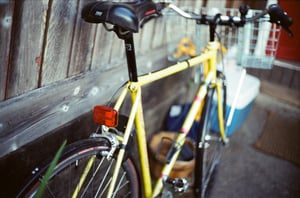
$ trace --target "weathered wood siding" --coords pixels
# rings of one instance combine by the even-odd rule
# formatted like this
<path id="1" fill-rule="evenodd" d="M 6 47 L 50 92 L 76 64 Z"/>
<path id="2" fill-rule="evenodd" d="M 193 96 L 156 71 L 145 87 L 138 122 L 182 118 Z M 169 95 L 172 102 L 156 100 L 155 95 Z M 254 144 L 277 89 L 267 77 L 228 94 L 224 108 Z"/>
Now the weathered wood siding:
<path id="1" fill-rule="evenodd" d="M 252 75 L 256 76 L 261 80 L 267 81 L 281 86 L 297 91 L 295 92 L 299 92 L 300 88 L 300 61 L 285 61 L 275 60 L 273 67 L 271 70 L 254 69 L 248 69 L 247 72 Z"/>
<path id="2" fill-rule="evenodd" d="M 6 3 L 4 4 L 0 4 L 0 102 L 4 99 L 6 87 L 6 81 L 8 72 L 9 52 L 11 40 L 12 19 L 12 16 L 14 5 L 13 3 Z"/>
<path id="3" fill-rule="evenodd" d="M 0 0 L 0 146 L 0 157 L 75 119 L 86 112 L 90 112 L 93 105 L 106 102 L 121 83 L 127 79 L 126 63 L 122 41 L 112 32 L 107 32 L 101 25 L 85 23 L 80 17 L 80 13 L 84 5 L 93 0 Z M 167 50 L 166 44 L 170 35 L 166 35 L 166 31 L 173 23 L 169 23 L 162 17 L 150 21 L 135 36 L 135 46 L 138 59 L 138 67 L 139 73 L 149 72 L 161 68 L 166 64 Z M 174 100 L 185 93 L 184 85 L 188 79 L 189 73 L 185 73 L 183 76 L 169 79 L 146 88 L 145 97 L 145 107 L 152 110 L 145 113 L 147 118 L 152 117 L 162 105 L 155 105 L 164 98 L 164 102 Z M 204 6 L 231 7 L 237 7 L 244 1 L 240 0 L 233 1 L 217 0 L 175 0 L 176 5 L 196 8 Z M 146 124 L 148 128 L 157 128 L 161 125 L 154 124 L 154 121 L 161 120 L 163 116 L 161 113 L 160 117 L 156 117 Z M 182 82 L 172 89 L 162 83 L 174 84 L 179 78 Z M 155 98 L 148 92 L 159 93 Z M 293 76 L 295 83 L 299 85 L 297 79 Z M 164 91 L 158 91 L 159 86 Z M 285 76 L 284 81 L 288 80 Z"/>
<path id="4" fill-rule="evenodd" d="M 123 43 L 113 34 L 104 30 L 101 25 L 89 24 L 80 19 L 80 11 L 85 4 L 92 0 L 68 0 L 64 1 L 52 0 L 24 0 L 20 1 L 8 0 L 2 0 L 0 6 L 0 17 L 1 21 L 0 26 L 1 51 L 0 60 L 0 101 L 6 100 L 30 91 L 50 84 L 100 67 L 104 71 L 114 66 L 113 62 L 118 62 L 123 61 L 124 55 L 122 47 Z M 136 46 L 138 52 L 145 52 L 162 45 L 166 39 L 163 35 L 165 28 L 163 20 L 157 19 L 156 22 L 151 22 L 145 26 L 143 30 L 136 36 Z M 189 0 L 187 1 L 176 1 L 180 6 L 197 7 L 205 6 L 232 7 L 237 7 L 245 1 L 240 0 L 231 1 L 217 0 L 205 0 L 201 1 Z M 254 8 L 261 8 L 267 1 L 246 1 Z"/>
<path id="5" fill-rule="evenodd" d="M 92 110 L 93 105 L 106 102 L 115 90 L 127 79 L 126 63 L 122 40 L 118 39 L 114 33 L 105 31 L 102 25 L 85 23 L 80 16 L 83 6 L 92 0 L 38 0 L 1 0 L 0 5 L 0 48 L 1 52 L 0 59 L 0 157 L 71 121 L 77 117 Z M 158 18 L 149 22 L 135 36 L 135 44 L 138 61 L 139 74 L 158 69 L 166 64 L 167 51 L 166 46 L 167 36 L 165 32 L 167 24 L 165 18 Z M 203 1 L 179 1 L 177 4 L 187 6 L 200 5 Z M 150 99 L 144 99 L 146 104 L 155 104 L 160 97 Z M 177 97 L 175 93 L 169 100 Z"/>

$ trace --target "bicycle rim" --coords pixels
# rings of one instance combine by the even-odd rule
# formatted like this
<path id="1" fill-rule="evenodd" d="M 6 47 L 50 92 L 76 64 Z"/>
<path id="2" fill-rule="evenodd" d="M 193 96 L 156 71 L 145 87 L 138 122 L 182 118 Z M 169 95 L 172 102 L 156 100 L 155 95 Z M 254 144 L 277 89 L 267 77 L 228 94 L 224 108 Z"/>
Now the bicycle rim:
<path id="1" fill-rule="evenodd" d="M 196 157 L 196 167 L 195 173 L 194 192 L 196 197 L 205 197 L 206 190 L 209 183 L 212 175 L 216 167 L 219 162 L 221 154 L 221 149 L 223 146 L 222 140 L 220 134 L 211 130 L 211 125 L 214 124 L 212 120 L 219 120 L 213 117 L 217 117 L 217 105 L 213 101 L 213 96 L 215 93 L 215 88 L 209 89 L 206 99 L 204 110 L 202 114 L 201 126 L 200 133 L 198 139 L 198 145 Z"/>
<path id="2" fill-rule="evenodd" d="M 78 192 L 78 197 L 105 197 L 109 186 L 114 169 L 115 162 L 115 158 L 108 159 L 103 155 L 109 148 L 101 142 L 93 141 L 84 141 L 84 146 L 80 145 L 81 142 L 71 145 L 71 152 L 68 152 L 62 156 L 60 161 L 55 168 L 49 180 L 46 188 L 43 194 L 43 197 L 72 197 L 73 194 L 87 165 L 89 160 L 92 161 L 91 166 L 82 185 L 82 186 Z M 131 159 L 129 158 L 122 163 L 113 197 L 139 197 L 139 182 L 135 167 Z M 39 174 L 28 186 L 21 197 L 33 197 L 36 192 L 45 171 L 41 171 Z M 45 170 L 48 168 L 44 168 L 40 170 Z"/>

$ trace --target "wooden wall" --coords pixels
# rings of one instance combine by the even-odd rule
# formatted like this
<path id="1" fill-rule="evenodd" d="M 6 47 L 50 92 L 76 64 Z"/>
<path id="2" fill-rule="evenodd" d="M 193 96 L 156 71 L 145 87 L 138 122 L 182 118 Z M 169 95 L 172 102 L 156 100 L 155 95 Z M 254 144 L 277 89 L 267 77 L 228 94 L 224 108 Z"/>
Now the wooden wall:
<path id="1" fill-rule="evenodd" d="M 1 90 L 0 99 L 5 100 L 38 88 L 43 87 L 57 81 L 65 79 L 90 69 L 93 65 L 92 58 L 98 46 L 94 46 L 97 31 L 95 25 L 91 25 L 83 22 L 80 17 L 80 11 L 82 7 L 87 1 L 81 1 L 71 0 L 67 1 L 45 0 L 38 1 L 32 0 L 26 0 L 24 1 L 10 1 L 0 7 L 4 14 L 3 18 L 7 18 L 7 24 L 0 26 L 6 31 L 1 31 L 1 48 L 6 42 L 5 50 L 6 54 L 1 57 Z M 98 35 L 104 35 L 103 31 L 99 30 Z M 103 64 L 108 63 L 103 60 Z"/>
<path id="2" fill-rule="evenodd" d="M 21 0 L 0 0 L 0 120 L 0 157 L 19 148 L 24 145 L 75 119 L 79 116 L 91 111 L 93 105 L 107 102 L 112 94 L 127 78 L 126 62 L 124 54 L 123 43 L 114 33 L 105 31 L 101 25 L 85 23 L 80 16 L 80 12 L 84 5 L 92 0 Z M 138 68 L 140 73 L 147 72 L 158 69 L 166 64 L 167 53 L 166 48 L 167 36 L 165 32 L 167 23 L 162 17 L 148 22 L 135 37 L 135 44 L 138 60 Z M 179 5 L 192 6 L 196 3 L 198 7 L 202 1 L 180 1 Z"/>
<path id="3" fill-rule="evenodd" d="M 1 50 L 0 63 L 0 101 L 15 97 L 35 89 L 49 85 L 55 82 L 69 78 L 85 72 L 100 68 L 103 70 L 107 70 L 115 66 L 114 62 L 121 62 L 124 58 L 122 43 L 114 34 L 105 31 L 102 26 L 85 23 L 80 16 L 80 11 L 85 4 L 92 0 L 66 0 L 62 1 L 56 0 L 24 0 L 20 1 L 16 0 L 2 0 L 0 8 L 0 16 L 1 20 L 0 27 Z M 140 53 L 150 50 L 163 44 L 166 39 L 162 37 L 164 30 L 163 26 L 156 27 L 152 21 L 137 37 L 137 48 Z M 183 1 L 182 5 L 193 5 L 195 1 Z M 161 20 L 157 20 L 160 25 Z M 152 38 L 155 33 L 156 36 Z"/>
<path id="4" fill-rule="evenodd" d="M 280 60 L 275 60 L 273 67 L 271 70 L 254 69 L 247 69 L 248 73 L 255 76 L 259 78 L 260 80 L 269 82 L 275 85 L 278 85 L 285 88 L 292 90 L 299 93 L 300 87 L 300 61 Z"/>
<path id="5" fill-rule="evenodd" d="M 0 0 L 0 146 L 0 157 L 19 148 L 24 145 L 70 122 L 79 116 L 91 111 L 93 105 L 105 103 L 113 93 L 127 78 L 126 62 L 122 42 L 114 33 L 105 31 L 101 25 L 85 23 L 80 16 L 80 12 L 84 5 L 93 0 Z M 138 60 L 138 67 L 139 73 L 147 72 L 158 69 L 166 65 L 167 49 L 167 42 L 170 35 L 166 35 L 166 29 L 171 27 L 164 17 L 149 21 L 135 36 L 135 44 Z M 155 104 L 162 99 L 171 102 L 186 92 L 185 85 L 188 80 L 185 76 L 190 76 L 189 72 L 179 77 L 175 77 L 146 88 L 145 95 L 145 107 L 152 110 L 144 114 L 150 118 L 160 106 Z M 238 0 L 234 2 L 222 0 L 178 0 L 174 2 L 181 6 L 193 7 L 214 6 L 222 7 L 229 6 L 237 7 L 244 1 Z M 153 122 L 162 119 L 162 115 L 152 120 L 147 126 L 152 131 L 160 126 Z M 178 79 L 183 81 L 172 89 L 163 83 L 178 83 Z M 160 93 L 155 97 L 149 93 Z M 158 91 L 158 87 L 162 87 L 164 91 Z"/>

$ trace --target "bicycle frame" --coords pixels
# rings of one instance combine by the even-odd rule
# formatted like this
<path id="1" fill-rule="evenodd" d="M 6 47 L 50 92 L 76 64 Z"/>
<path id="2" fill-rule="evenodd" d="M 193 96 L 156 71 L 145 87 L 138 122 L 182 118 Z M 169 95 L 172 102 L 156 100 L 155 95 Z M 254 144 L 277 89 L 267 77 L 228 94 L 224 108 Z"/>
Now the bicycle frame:
<path id="1" fill-rule="evenodd" d="M 182 148 L 195 120 L 199 120 L 200 115 L 202 116 L 196 142 L 195 149 L 194 192 L 195 197 L 203 197 L 214 169 L 219 160 L 221 144 L 227 142 L 224 126 L 226 97 L 226 87 L 224 83 L 225 79 L 223 73 L 217 73 L 217 62 L 218 50 L 224 51 L 223 47 L 215 40 L 216 27 L 221 25 L 233 27 L 242 27 L 248 22 L 256 22 L 267 13 L 271 16 L 265 18 L 271 22 L 281 26 L 290 33 L 289 27 L 292 23 L 292 19 L 283 12 L 280 7 L 274 4 L 270 5 L 268 9 L 249 18 L 247 17 L 248 6 L 240 6 L 240 18 L 235 14 L 231 16 L 199 14 L 188 13 L 174 5 L 164 2 L 156 3 L 140 0 L 133 3 L 101 2 L 94 2 L 86 5 L 82 12 L 82 18 L 90 23 L 102 23 L 107 31 L 113 31 L 119 38 L 124 40 L 125 46 L 129 79 L 116 101 L 114 107 L 98 106 L 94 107 L 94 121 L 101 126 L 101 130 L 91 134 L 91 139 L 80 141 L 71 145 L 63 155 L 62 159 L 55 168 L 51 176 L 47 175 L 49 170 L 47 165 L 40 170 L 34 170 L 33 177 L 22 189 L 18 196 L 35 196 L 42 177 L 49 178 L 48 192 L 50 196 L 69 194 L 73 191 L 72 197 L 84 196 L 90 193 L 101 197 L 104 193 L 108 197 L 122 196 L 131 194 L 135 196 L 139 195 L 140 189 L 136 188 L 142 180 L 142 191 L 145 198 L 169 195 L 168 189 L 164 185 L 172 186 L 175 191 L 181 192 L 187 189 L 188 185 L 187 180 L 182 178 L 174 179 L 170 175 Z M 157 179 L 155 186 L 153 186 L 150 171 L 150 166 L 147 149 L 147 139 L 143 114 L 142 93 L 143 86 L 196 66 L 203 64 L 203 77 L 181 128 L 172 142 L 171 148 L 167 152 L 161 172 Z M 138 27 L 154 17 L 160 16 L 162 10 L 168 7 L 184 18 L 194 20 L 198 24 L 209 25 L 209 42 L 202 54 L 160 70 L 140 76 L 138 76 L 133 39 L 133 33 L 138 33 Z M 134 129 L 136 133 L 141 178 L 138 178 L 137 171 L 132 160 L 125 155 L 130 151 L 129 142 Z M 219 134 L 214 134 L 210 127 L 211 115 L 215 114 L 215 104 L 212 104 L 215 92 L 217 96 L 217 113 L 219 124 Z M 118 114 L 129 94 L 133 103 L 125 127 L 123 122 L 124 116 Z M 210 160 L 208 156 L 210 147 L 214 152 Z M 65 176 L 68 175 L 75 175 L 74 179 Z M 194 51 L 188 55 L 195 56 Z M 123 19 L 127 21 L 123 25 Z M 118 126 L 118 118 L 120 118 L 120 122 Z M 67 178 L 61 180 L 62 176 Z M 106 26 L 108 22 L 111 26 Z"/>
<path id="2" fill-rule="evenodd" d="M 117 178 L 118 173 L 125 154 L 125 149 L 134 125 L 135 124 L 137 134 L 138 150 L 142 176 L 143 186 L 145 197 L 155 197 L 161 192 L 163 185 L 163 178 L 169 175 L 179 155 L 181 146 L 183 146 L 187 135 L 197 115 L 207 93 L 208 86 L 212 82 L 217 86 L 218 102 L 218 106 L 221 107 L 222 105 L 220 89 L 220 83 L 216 83 L 216 75 L 217 71 L 216 67 L 217 63 L 217 51 L 220 47 L 218 42 L 214 41 L 209 43 L 205 52 L 197 57 L 178 63 L 158 71 L 141 76 L 139 76 L 136 82 L 130 81 L 128 82 L 118 98 L 114 107 L 115 111 L 119 111 L 128 93 L 131 95 L 132 105 L 130 112 L 128 121 L 121 144 L 122 146 L 118 154 L 110 187 L 107 196 L 111 197 Z M 200 64 L 203 63 L 207 68 L 207 73 L 204 78 L 204 83 L 200 86 L 194 99 L 190 110 L 180 131 L 174 143 L 176 146 L 174 153 L 169 162 L 165 164 L 160 175 L 153 190 L 152 185 L 148 158 L 146 134 L 144 124 L 143 110 L 141 97 L 142 95 L 142 87 L 155 81 L 162 79 Z M 223 120 L 219 118 L 219 123 L 222 139 L 226 138 L 223 125 Z M 223 108 L 218 108 L 218 114 L 223 115 Z"/>

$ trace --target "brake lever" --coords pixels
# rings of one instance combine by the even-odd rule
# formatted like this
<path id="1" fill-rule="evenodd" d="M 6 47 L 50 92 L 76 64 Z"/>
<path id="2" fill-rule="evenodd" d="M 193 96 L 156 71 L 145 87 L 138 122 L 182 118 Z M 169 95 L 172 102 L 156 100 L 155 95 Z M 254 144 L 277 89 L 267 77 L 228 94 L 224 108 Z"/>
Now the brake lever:
<path id="1" fill-rule="evenodd" d="M 283 27 L 283 29 L 287 31 L 289 35 L 289 36 L 293 36 L 293 34 L 291 30 L 288 28 L 292 25 L 293 21 L 292 18 L 287 15 L 288 14 L 284 12 L 278 4 L 271 4 L 268 8 L 268 13 L 270 16 L 270 22 L 275 23 Z"/>

